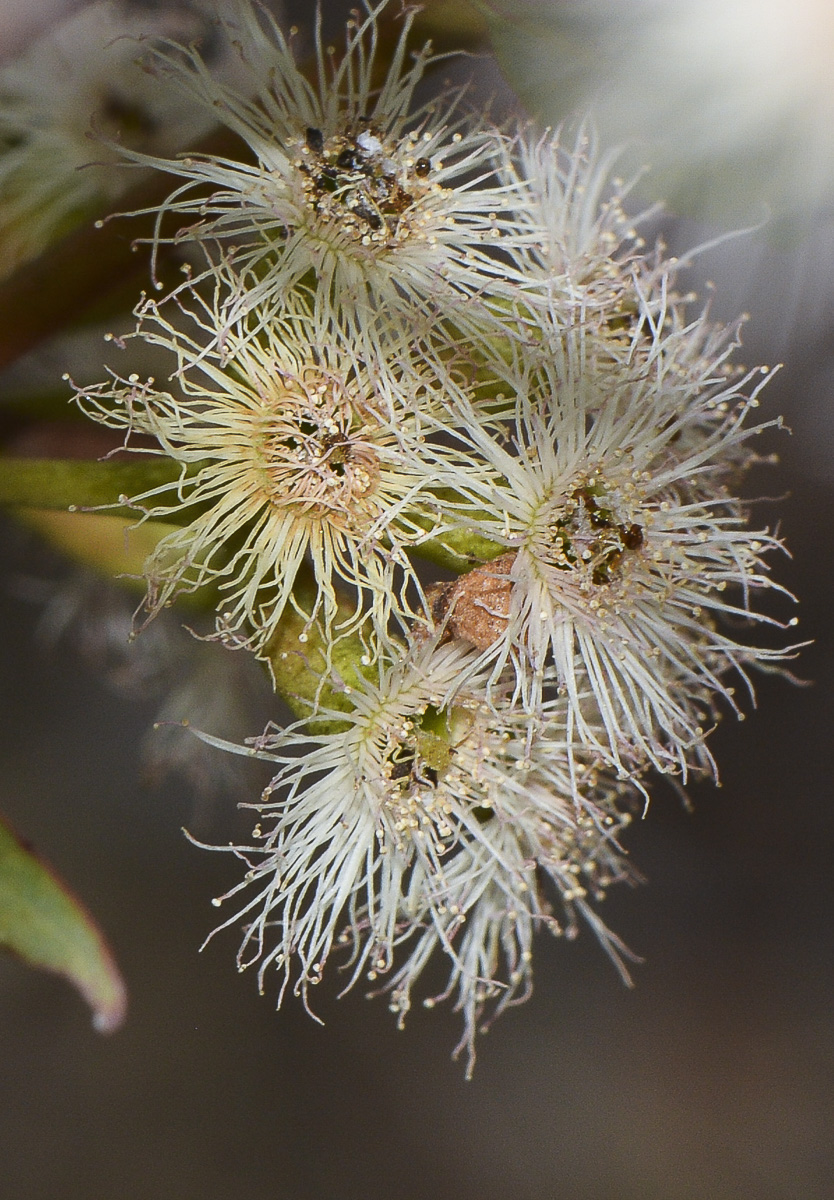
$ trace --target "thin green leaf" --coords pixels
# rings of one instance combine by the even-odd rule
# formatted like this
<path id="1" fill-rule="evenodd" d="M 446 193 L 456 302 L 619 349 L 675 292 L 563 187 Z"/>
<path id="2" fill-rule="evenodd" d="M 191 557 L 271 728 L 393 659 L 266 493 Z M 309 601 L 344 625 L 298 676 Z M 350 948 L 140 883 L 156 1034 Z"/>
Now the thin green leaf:
<path id="1" fill-rule="evenodd" d="M 20 507 L 15 510 L 15 517 L 55 548 L 75 562 L 109 578 L 116 576 L 122 585 L 131 590 L 146 591 L 148 581 L 144 578 L 145 564 L 162 537 L 176 530 L 175 525 L 149 520 L 137 526 L 136 519 L 97 513 L 78 513 Z M 204 588 L 200 594 L 199 606 L 204 607 L 212 593 Z M 183 600 L 193 606 L 197 603 L 196 595 L 185 595 Z"/>
<path id="2" fill-rule="evenodd" d="M 17 839 L 7 826 L 0 822 L 0 943 L 30 964 L 65 976 L 78 990 L 93 1010 L 95 1028 L 104 1033 L 114 1032 L 123 1023 L 126 1010 L 126 988 L 102 935 L 88 914 L 51 870 Z"/>

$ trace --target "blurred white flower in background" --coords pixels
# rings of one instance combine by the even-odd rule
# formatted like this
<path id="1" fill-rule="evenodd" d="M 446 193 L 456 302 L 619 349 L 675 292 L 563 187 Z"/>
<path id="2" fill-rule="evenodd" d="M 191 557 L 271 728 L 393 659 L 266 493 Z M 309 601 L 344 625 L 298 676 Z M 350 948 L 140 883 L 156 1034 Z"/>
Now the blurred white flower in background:
<path id="1" fill-rule="evenodd" d="M 43 32 L 51 23 L 68 17 L 74 12 L 84 6 L 85 0 L 0 0 L 0 63 L 23 51 L 28 43 Z"/>
<path id="2" fill-rule="evenodd" d="M 243 738 L 253 721 L 260 720 L 271 690 L 252 656 L 227 653 L 197 634 L 206 621 L 198 611 L 191 614 L 192 626 L 185 627 L 176 615 L 166 611 L 142 639 L 130 640 L 135 596 L 106 580 L 100 573 L 76 566 L 58 575 L 45 577 L 40 564 L 31 573 L 26 569 L 12 578 L 11 590 L 22 599 L 42 608 L 35 635 L 40 647 L 46 654 L 64 642 L 83 669 L 93 670 L 108 691 L 127 700 L 153 704 L 154 720 L 142 741 L 138 757 L 144 782 L 156 787 L 173 778 L 186 785 L 193 799 L 189 826 L 198 830 L 208 823 L 216 800 L 234 795 L 251 780 L 228 756 L 221 759 L 197 738 L 181 736 L 183 724 L 193 720 L 201 730 L 222 730 L 226 735 Z"/>
<path id="3" fill-rule="evenodd" d="M 492 45 L 507 79 L 531 114 L 554 125 L 592 119 L 601 144 L 622 149 L 617 168 L 626 180 L 635 179 L 631 197 L 663 198 L 666 213 L 680 218 L 678 229 L 664 221 L 664 234 L 674 248 L 711 242 L 718 232 L 757 226 L 754 236 L 733 238 L 716 252 L 698 253 L 690 281 L 698 289 L 709 279 L 722 299 L 715 315 L 726 317 L 742 308 L 756 314 L 744 337 L 749 360 L 784 358 L 791 391 L 774 388 L 772 396 L 795 434 L 791 447 L 781 451 L 802 460 L 802 474 L 831 478 L 834 444 L 830 350 L 834 300 L 834 7 L 828 0 L 526 0 L 479 0 L 476 8 L 488 16 Z"/>
<path id="4" fill-rule="evenodd" d="M 103 205 L 111 204 L 136 181 L 135 174 L 122 168 L 119 155 L 106 141 L 169 154 L 207 133 L 214 124 L 211 115 L 188 103 L 143 62 L 154 37 L 179 36 L 185 41 L 199 37 L 216 67 L 223 49 L 209 22 L 210 8 L 181 3 L 159 7 L 144 3 L 127 4 L 102 0 L 52 26 L 17 58 L 0 66 L 0 236 L 3 248 L 0 277 L 8 274 Z"/>
<path id="5" fill-rule="evenodd" d="M 635 143 L 638 163 L 651 162 L 653 192 L 665 195 L 684 211 L 713 211 L 720 216 L 763 216 L 763 202 L 777 211 L 816 210 L 834 186 L 834 7 L 827 0 L 551 0 L 488 0 L 496 49 L 510 81 L 535 113 L 554 122 L 591 107 L 605 142 Z"/>

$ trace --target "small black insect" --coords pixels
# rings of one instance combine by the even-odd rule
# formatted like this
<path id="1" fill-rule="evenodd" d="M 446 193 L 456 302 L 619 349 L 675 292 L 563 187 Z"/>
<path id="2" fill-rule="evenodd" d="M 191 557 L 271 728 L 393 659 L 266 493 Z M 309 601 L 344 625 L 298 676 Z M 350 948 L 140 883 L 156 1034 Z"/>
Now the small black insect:
<path id="1" fill-rule="evenodd" d="M 413 755 L 394 763 L 391 768 L 390 777 L 392 780 L 405 778 L 410 776 L 414 761 Z"/>
<path id="2" fill-rule="evenodd" d="M 626 528 L 619 527 L 620 536 L 625 548 L 631 550 L 636 550 L 642 547 L 644 541 L 643 528 L 635 523 Z"/>
<path id="3" fill-rule="evenodd" d="M 319 153 L 323 150 L 324 142 L 322 131 L 313 127 L 306 128 L 306 145 L 312 152 Z"/>
<path id="4" fill-rule="evenodd" d="M 418 177 L 425 177 L 430 173 L 431 167 L 430 159 L 422 157 L 416 161 L 414 169 L 415 173 Z"/>
<path id="5" fill-rule="evenodd" d="M 363 205 L 356 208 L 357 214 L 362 217 L 372 230 L 377 231 L 382 228 L 383 220 L 377 213 Z"/>
<path id="6" fill-rule="evenodd" d="M 336 165 L 341 169 L 350 171 L 356 169 L 359 164 L 354 150 L 347 148 L 340 153 L 336 160 Z"/>

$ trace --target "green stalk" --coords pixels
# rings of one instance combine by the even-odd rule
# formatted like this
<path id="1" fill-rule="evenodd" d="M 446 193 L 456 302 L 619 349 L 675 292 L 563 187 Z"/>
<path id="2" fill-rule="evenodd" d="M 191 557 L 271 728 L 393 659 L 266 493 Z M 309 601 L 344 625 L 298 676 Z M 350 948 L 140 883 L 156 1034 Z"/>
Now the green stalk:
<path id="1" fill-rule="evenodd" d="M 123 502 L 123 497 L 132 497 L 178 481 L 182 466 L 166 456 L 142 456 L 141 461 L 68 459 L 0 458 L 0 504 L 75 511 L 106 508 L 111 515 L 137 516 L 137 508 Z M 425 540 L 413 549 L 413 554 L 458 573 L 499 556 L 507 548 L 468 529 L 459 528 Z M 164 520 L 173 524 L 185 524 L 193 519 L 195 509 L 184 505 L 180 516 L 176 513 L 166 514 Z M 409 518 L 430 532 L 437 522 L 432 518 L 411 512 Z M 187 468 L 189 477 L 199 471 L 200 464 L 196 463 Z"/>
<path id="2" fill-rule="evenodd" d="M 137 508 L 124 504 L 123 498 L 139 495 L 151 489 L 177 481 L 181 472 L 181 466 L 165 456 L 137 462 L 72 459 L 66 460 L 23 458 L 0 458 L 0 504 L 75 511 L 80 509 L 107 507 L 110 515 L 137 516 Z"/>

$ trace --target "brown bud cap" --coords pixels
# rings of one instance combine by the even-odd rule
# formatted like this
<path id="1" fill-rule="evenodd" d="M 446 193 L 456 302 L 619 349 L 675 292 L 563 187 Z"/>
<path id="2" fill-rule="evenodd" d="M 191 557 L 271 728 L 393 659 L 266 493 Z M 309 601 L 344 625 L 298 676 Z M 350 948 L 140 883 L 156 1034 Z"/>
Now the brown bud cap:
<path id="1" fill-rule="evenodd" d="M 515 555 L 511 553 L 500 556 L 491 562 L 470 571 L 454 581 L 434 586 L 427 591 L 434 620 L 438 624 L 446 621 L 446 631 L 449 636 L 469 642 L 480 650 L 485 650 L 504 634 L 509 619 L 512 584 L 510 573 Z"/>

